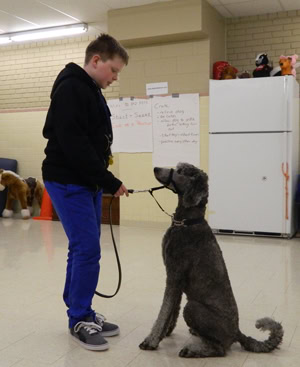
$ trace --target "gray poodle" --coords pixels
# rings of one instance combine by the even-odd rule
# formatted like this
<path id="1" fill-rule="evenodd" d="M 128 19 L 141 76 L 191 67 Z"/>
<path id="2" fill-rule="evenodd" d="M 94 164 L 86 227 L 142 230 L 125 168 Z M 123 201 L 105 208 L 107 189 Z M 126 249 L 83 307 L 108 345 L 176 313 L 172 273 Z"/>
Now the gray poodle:
<path id="1" fill-rule="evenodd" d="M 162 305 L 157 319 L 150 333 L 140 345 L 141 350 L 155 350 L 163 338 L 170 335 L 175 328 L 183 292 L 187 298 L 187 303 L 184 308 L 183 316 L 192 334 L 198 337 L 196 342 L 187 345 L 180 351 L 179 356 L 184 357 L 216 357 L 225 356 L 226 352 L 234 342 L 239 342 L 245 350 L 260 353 L 266 353 L 276 349 L 282 341 L 283 331 L 281 324 L 268 317 L 256 321 L 256 327 L 264 331 L 267 330 L 271 333 L 266 341 L 258 341 L 243 334 L 239 328 L 239 321 L 238 310 L 221 250 L 211 229 L 204 218 L 208 195 L 208 177 L 203 171 L 187 163 L 179 163 L 175 170 L 155 167 L 154 172 L 157 180 L 178 195 L 178 205 L 170 226 L 163 238 L 162 247 L 163 258 L 167 274 L 165 291 Z"/>

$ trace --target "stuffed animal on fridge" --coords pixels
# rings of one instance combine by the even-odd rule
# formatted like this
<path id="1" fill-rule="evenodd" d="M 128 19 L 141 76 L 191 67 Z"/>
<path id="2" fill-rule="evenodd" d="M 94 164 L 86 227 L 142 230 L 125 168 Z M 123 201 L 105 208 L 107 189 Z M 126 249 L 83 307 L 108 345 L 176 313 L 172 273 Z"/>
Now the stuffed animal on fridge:
<path id="1" fill-rule="evenodd" d="M 236 77 L 240 78 L 238 79 L 242 79 L 251 78 L 250 73 L 246 70 L 244 71 Z"/>
<path id="2" fill-rule="evenodd" d="M 253 76 L 254 78 L 263 77 L 269 77 L 272 70 L 272 68 L 269 64 L 269 62 L 268 55 L 265 53 L 262 53 L 258 54 L 255 61 L 256 68 L 257 69 L 253 70 Z"/>
<path id="3" fill-rule="evenodd" d="M 298 56 L 299 55 L 295 54 L 294 55 L 288 56 L 281 55 L 279 59 L 279 67 L 274 68 L 274 69 L 271 74 L 271 76 L 277 76 L 292 75 L 296 78 L 296 68 L 300 66 L 300 63 L 297 63 Z"/>
<path id="4" fill-rule="evenodd" d="M 213 79 L 217 80 L 224 79 L 235 79 L 238 72 L 238 70 L 232 66 L 226 61 L 218 61 L 213 64 Z"/>
<path id="5" fill-rule="evenodd" d="M 228 66 L 225 66 L 221 73 L 221 80 L 231 79 L 235 79 L 237 78 L 237 74 L 238 70 L 234 67 L 230 65 L 226 65 Z"/>

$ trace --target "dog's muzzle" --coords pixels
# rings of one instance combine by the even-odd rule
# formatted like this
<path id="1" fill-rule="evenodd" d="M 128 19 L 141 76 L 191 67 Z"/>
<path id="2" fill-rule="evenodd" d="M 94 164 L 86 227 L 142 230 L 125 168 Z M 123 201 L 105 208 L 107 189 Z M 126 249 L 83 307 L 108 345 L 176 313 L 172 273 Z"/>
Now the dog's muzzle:
<path id="1" fill-rule="evenodd" d="M 166 188 L 172 191 L 177 194 L 180 194 L 181 193 L 173 179 L 173 177 L 174 169 L 172 168 L 171 167 L 170 171 L 167 181 L 164 185 Z M 172 184 L 174 187 L 174 189 L 173 189 L 167 186 L 171 184 Z"/>

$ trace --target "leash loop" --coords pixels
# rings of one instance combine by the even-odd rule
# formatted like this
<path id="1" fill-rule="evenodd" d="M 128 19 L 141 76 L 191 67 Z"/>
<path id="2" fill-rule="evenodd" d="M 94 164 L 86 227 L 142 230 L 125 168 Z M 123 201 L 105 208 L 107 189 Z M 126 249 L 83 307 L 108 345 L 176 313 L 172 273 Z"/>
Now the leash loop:
<path id="1" fill-rule="evenodd" d="M 116 257 L 119 275 L 119 278 L 117 288 L 114 294 L 110 295 L 106 295 L 98 292 L 96 290 L 94 293 L 99 296 L 105 298 L 111 298 L 115 296 L 118 293 L 121 286 L 122 278 L 122 272 L 121 265 L 114 236 L 113 234 L 112 221 L 112 204 L 114 197 L 115 196 L 112 196 L 109 207 L 110 228 L 113 244 Z"/>
<path id="2" fill-rule="evenodd" d="M 113 294 L 109 295 L 103 294 L 99 292 L 95 291 L 94 293 L 98 296 L 105 298 L 111 298 L 115 296 L 119 291 L 121 286 L 122 278 L 122 272 L 121 265 L 114 236 L 113 232 L 112 221 L 112 203 L 114 199 L 114 196 L 112 196 L 109 206 L 110 229 L 114 249 L 117 262 L 119 277 L 118 284 L 116 290 Z M 173 219 L 173 216 L 172 216 L 166 212 L 164 210 L 153 195 L 153 191 L 159 190 L 165 188 L 165 186 L 159 186 L 150 189 L 144 190 L 133 190 L 131 189 L 127 191 L 130 193 L 134 193 L 149 192 L 163 212 L 164 212 L 168 215 Z"/>
<path id="3" fill-rule="evenodd" d="M 153 194 L 153 192 L 162 189 L 169 187 L 163 186 L 159 186 L 150 189 L 142 190 L 137 190 L 129 189 L 128 192 L 132 194 L 135 193 L 149 192 L 161 210 L 172 219 L 172 225 L 180 227 L 181 226 L 185 226 L 197 224 L 201 223 L 204 218 L 192 219 L 175 220 L 173 215 L 171 215 L 164 210 L 157 200 Z M 118 293 L 121 286 L 122 278 L 122 274 L 121 265 L 113 232 L 112 223 L 112 203 L 115 196 L 112 196 L 109 207 L 110 228 L 114 249 L 116 257 L 119 275 L 118 285 L 116 291 L 111 295 L 106 295 L 95 291 L 95 294 L 101 297 L 106 298 L 112 298 Z M 178 192 L 177 188 L 175 184 L 172 180 L 172 176 L 173 172 L 171 171 L 168 181 L 172 182 L 174 186 L 176 191 L 169 189 L 174 192 Z M 287 172 L 283 172 L 288 181 L 288 166 L 287 168 Z M 282 168 L 283 171 L 283 165 Z"/>

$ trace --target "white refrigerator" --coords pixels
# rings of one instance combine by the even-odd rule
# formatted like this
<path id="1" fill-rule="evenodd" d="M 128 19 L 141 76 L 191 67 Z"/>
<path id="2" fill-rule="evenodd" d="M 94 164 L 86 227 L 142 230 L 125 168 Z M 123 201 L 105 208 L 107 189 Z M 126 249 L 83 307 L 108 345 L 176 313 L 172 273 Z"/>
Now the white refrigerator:
<path id="1" fill-rule="evenodd" d="M 211 80 L 209 95 L 210 106 L 209 113 L 209 204 L 208 217 L 209 223 L 215 233 L 267 236 L 292 237 L 297 230 L 297 212 L 295 202 L 295 194 L 297 186 L 298 171 L 299 119 L 299 85 L 293 76 L 274 77 L 227 80 Z"/>

